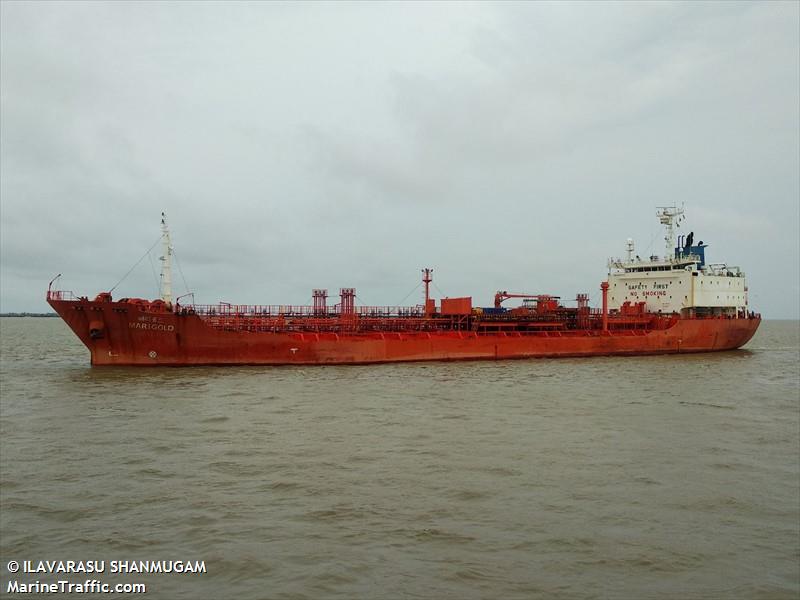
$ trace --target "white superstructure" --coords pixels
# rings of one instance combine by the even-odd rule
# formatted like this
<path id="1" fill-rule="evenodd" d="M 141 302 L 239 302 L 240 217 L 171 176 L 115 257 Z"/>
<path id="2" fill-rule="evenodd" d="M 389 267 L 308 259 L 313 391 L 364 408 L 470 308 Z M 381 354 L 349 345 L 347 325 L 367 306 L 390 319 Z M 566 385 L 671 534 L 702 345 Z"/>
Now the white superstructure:
<path id="1" fill-rule="evenodd" d="M 609 259 L 608 298 L 609 310 L 623 310 L 626 303 L 633 305 L 644 303 L 646 312 L 677 313 L 685 316 L 700 315 L 711 315 L 744 316 L 748 308 L 747 289 L 744 273 L 737 267 L 731 267 L 721 263 L 705 264 L 705 245 L 701 242 L 693 245 L 693 233 L 686 236 L 686 243 L 682 245 L 683 235 L 676 246 L 674 229 L 678 224 L 677 219 L 682 218 L 683 210 L 675 207 L 659 207 L 658 217 L 666 230 L 665 241 L 670 251 L 666 257 L 651 256 L 643 259 L 634 254 L 632 239 L 627 240 L 626 259 Z"/>

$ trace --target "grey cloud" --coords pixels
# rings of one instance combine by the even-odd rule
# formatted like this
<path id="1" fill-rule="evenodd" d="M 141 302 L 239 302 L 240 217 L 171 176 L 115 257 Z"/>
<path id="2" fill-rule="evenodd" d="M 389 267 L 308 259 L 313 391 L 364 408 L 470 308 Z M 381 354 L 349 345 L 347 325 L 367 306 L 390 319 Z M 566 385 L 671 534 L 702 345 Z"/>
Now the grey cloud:
<path id="1" fill-rule="evenodd" d="M 419 266 L 435 266 L 437 285 L 450 295 L 471 294 L 488 303 L 495 288 L 563 294 L 596 290 L 608 255 L 618 254 L 625 238 L 635 236 L 639 248 L 662 252 L 653 206 L 686 201 L 689 221 L 711 243 L 715 259 L 741 264 L 748 272 L 756 308 L 769 316 L 798 317 L 798 70 L 798 6 L 794 3 L 496 3 L 492 4 L 64 3 L 2 3 L 2 129 L 0 133 L 0 255 L 2 310 L 44 310 L 42 291 L 54 273 L 62 270 L 80 293 L 94 293 L 121 277 L 157 236 L 160 211 L 168 210 L 181 263 L 189 283 L 204 301 L 300 303 L 314 286 L 355 285 L 370 303 L 395 303 L 417 284 Z M 153 271 L 146 261 L 123 286 L 125 295 L 152 295 Z M 780 276 L 763 264 L 785 265 Z"/>

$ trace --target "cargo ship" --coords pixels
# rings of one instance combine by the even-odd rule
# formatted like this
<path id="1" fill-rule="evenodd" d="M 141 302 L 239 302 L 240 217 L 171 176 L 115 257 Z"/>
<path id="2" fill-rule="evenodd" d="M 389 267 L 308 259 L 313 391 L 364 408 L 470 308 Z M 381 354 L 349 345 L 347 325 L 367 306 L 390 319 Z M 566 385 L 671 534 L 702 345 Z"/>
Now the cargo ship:
<path id="1" fill-rule="evenodd" d="M 590 308 L 588 293 L 577 293 L 573 306 L 567 306 L 555 295 L 497 291 L 492 306 L 473 306 L 472 297 L 431 298 L 432 269 L 423 269 L 424 303 L 412 306 L 358 306 L 355 288 L 341 288 L 337 303 L 331 304 L 326 289 L 313 289 L 311 306 L 275 305 L 194 304 L 173 300 L 171 281 L 172 245 L 166 219 L 162 213 L 161 297 L 152 301 L 140 298 L 113 299 L 111 292 L 101 292 L 92 299 L 54 288 L 51 280 L 46 300 L 90 351 L 91 365 L 187 366 L 192 365 L 294 365 L 361 364 L 415 361 L 487 360 L 711 352 L 738 349 L 753 337 L 762 317 L 748 309 L 748 292 L 744 272 L 738 267 L 706 262 L 706 243 L 694 243 L 694 234 L 675 236 L 685 211 L 674 207 L 658 207 L 657 217 L 665 228 L 666 255 L 639 258 L 632 239 L 627 240 L 625 257 L 609 259 L 607 278 L 600 285 L 602 305 Z M 513 298 L 519 305 L 512 307 L 503 304 Z"/>

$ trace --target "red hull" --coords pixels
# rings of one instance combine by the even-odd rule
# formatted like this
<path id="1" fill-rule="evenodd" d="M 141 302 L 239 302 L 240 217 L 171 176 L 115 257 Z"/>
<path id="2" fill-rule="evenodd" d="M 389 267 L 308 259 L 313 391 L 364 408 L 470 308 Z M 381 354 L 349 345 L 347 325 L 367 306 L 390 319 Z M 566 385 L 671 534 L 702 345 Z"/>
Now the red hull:
<path id="1" fill-rule="evenodd" d="M 132 365 L 155 366 L 220 365 L 357 364 L 411 361 L 497 359 L 686 353 L 732 350 L 740 347 L 750 340 L 760 324 L 760 317 L 736 318 L 677 318 L 668 328 L 611 330 L 584 329 L 565 331 L 478 333 L 465 331 L 322 333 L 228 331 L 212 327 L 197 314 L 182 315 L 169 312 L 153 314 L 120 302 L 97 302 L 85 300 L 61 300 L 50 298 L 49 303 L 89 349 L 92 365 Z M 89 333 L 99 325 L 102 334 L 93 336 Z"/>

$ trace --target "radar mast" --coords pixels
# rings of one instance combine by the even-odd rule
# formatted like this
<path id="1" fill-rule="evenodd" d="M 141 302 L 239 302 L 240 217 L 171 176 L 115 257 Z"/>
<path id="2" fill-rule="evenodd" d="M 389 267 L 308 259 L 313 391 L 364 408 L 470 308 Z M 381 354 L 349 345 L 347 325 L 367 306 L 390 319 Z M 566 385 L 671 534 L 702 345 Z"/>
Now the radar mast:
<path id="1" fill-rule="evenodd" d="M 661 224 L 665 226 L 665 261 L 669 261 L 674 257 L 675 239 L 675 227 L 679 227 L 680 223 L 683 219 L 684 209 L 673 206 L 667 207 L 658 207 L 657 215 Z"/>

